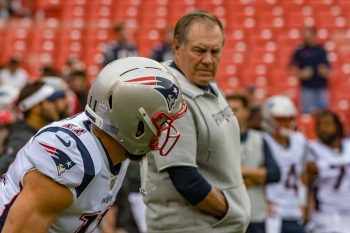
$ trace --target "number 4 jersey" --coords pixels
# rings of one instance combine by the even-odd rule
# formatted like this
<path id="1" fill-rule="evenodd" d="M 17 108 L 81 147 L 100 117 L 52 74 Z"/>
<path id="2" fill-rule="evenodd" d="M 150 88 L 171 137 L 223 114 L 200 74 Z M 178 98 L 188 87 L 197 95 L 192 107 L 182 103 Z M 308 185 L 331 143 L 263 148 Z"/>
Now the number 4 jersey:
<path id="1" fill-rule="evenodd" d="M 129 161 L 125 161 L 118 167 L 113 167 L 111 161 L 99 140 L 90 131 L 89 123 L 84 113 L 75 117 L 51 124 L 38 132 L 19 152 L 15 160 L 10 166 L 7 172 L 0 179 L 0 232 L 3 226 L 10 208 L 16 197 L 21 192 L 24 175 L 32 170 L 37 170 L 43 174 L 51 178 L 58 183 L 67 187 L 73 193 L 74 201 L 71 206 L 60 213 L 48 232 L 77 232 L 94 232 L 102 218 L 114 201 L 123 181 Z"/>
<path id="2" fill-rule="evenodd" d="M 276 161 L 281 173 L 280 182 L 268 184 L 266 187 L 267 200 L 274 205 L 274 212 L 277 216 L 287 220 L 293 220 L 300 219 L 301 215 L 301 203 L 300 199 L 301 183 L 301 174 L 304 168 L 307 151 L 307 142 L 303 134 L 294 131 L 289 138 L 289 146 L 283 146 L 275 141 L 270 135 L 264 133 L 264 137 Z"/>

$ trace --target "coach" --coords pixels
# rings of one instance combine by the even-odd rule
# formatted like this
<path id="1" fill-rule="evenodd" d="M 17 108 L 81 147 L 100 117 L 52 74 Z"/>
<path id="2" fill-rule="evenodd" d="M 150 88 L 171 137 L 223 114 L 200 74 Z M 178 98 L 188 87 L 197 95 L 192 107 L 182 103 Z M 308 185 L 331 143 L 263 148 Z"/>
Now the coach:
<path id="1" fill-rule="evenodd" d="M 184 117 L 175 123 L 181 135 L 177 144 L 168 156 L 164 157 L 157 154 L 149 157 L 149 189 L 156 188 L 144 198 L 147 205 L 147 219 L 148 233 L 174 232 L 189 233 L 240 233 L 245 232 L 249 219 L 250 205 L 246 190 L 242 180 L 240 161 L 240 142 L 239 127 L 236 119 L 214 79 L 220 62 L 224 39 L 224 32 L 222 24 L 217 17 L 205 11 L 198 10 L 188 13 L 179 20 L 175 28 L 173 45 L 174 61 L 169 61 L 165 63 L 179 81 L 188 105 L 188 110 Z"/>

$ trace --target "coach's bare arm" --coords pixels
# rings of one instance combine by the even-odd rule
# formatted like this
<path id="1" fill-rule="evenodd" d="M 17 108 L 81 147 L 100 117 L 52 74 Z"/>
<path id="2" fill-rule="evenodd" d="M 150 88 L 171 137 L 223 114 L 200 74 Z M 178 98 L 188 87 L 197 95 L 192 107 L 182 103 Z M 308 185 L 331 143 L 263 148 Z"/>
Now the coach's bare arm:
<path id="1" fill-rule="evenodd" d="M 24 176 L 23 189 L 17 197 L 10 210 L 2 232 L 3 233 L 30 233 L 34 232 L 39 233 L 47 233 L 50 226 L 55 219 L 58 213 L 70 206 L 73 202 L 73 197 L 69 189 L 57 183 L 50 178 L 37 171 L 31 171 Z"/>
<path id="2" fill-rule="evenodd" d="M 213 186 L 210 191 L 204 200 L 203 200 L 195 206 L 200 210 L 209 214 L 211 214 L 219 218 L 222 218 L 227 213 L 228 209 L 227 201 L 226 200 L 224 195 L 216 189 Z"/>

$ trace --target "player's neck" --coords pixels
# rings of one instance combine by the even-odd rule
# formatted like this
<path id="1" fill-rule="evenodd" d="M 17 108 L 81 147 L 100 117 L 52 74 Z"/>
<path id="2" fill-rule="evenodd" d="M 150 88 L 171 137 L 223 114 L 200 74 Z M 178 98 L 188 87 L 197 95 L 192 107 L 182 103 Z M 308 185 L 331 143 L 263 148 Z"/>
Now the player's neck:
<path id="1" fill-rule="evenodd" d="M 125 149 L 115 140 L 109 135 L 103 131 L 97 128 L 96 126 L 92 125 L 92 130 L 94 135 L 99 138 L 99 139 L 105 148 L 109 156 L 112 161 L 113 165 L 116 165 L 122 162 L 127 158 L 125 155 Z"/>
<path id="2" fill-rule="evenodd" d="M 287 147 L 289 144 L 289 139 L 290 138 L 286 137 L 276 134 L 272 135 L 272 136 L 276 142 L 285 147 Z"/>

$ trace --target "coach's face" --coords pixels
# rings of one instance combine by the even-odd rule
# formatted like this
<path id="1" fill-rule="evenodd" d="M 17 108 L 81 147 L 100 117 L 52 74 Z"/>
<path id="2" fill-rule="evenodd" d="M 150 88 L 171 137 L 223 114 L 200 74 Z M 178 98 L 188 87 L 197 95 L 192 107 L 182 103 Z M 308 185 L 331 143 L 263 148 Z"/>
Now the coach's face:
<path id="1" fill-rule="evenodd" d="M 175 39 L 173 48 L 175 62 L 178 67 L 185 75 L 189 81 L 197 85 L 202 86 L 208 85 L 211 80 L 215 78 L 221 58 L 224 37 L 218 25 L 212 25 L 202 22 L 193 22 L 187 35 L 187 41 L 183 44 L 179 44 Z"/>

